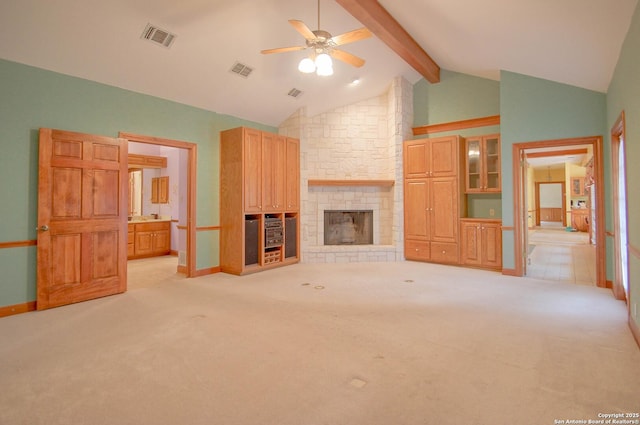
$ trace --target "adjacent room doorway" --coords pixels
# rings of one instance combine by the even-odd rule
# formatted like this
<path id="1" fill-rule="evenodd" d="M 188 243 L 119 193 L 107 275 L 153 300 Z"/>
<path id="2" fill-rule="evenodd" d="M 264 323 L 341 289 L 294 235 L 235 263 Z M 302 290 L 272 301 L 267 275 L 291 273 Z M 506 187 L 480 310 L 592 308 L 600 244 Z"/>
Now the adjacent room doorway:
<path id="1" fill-rule="evenodd" d="M 605 259 L 604 207 L 602 202 L 604 190 L 603 184 L 604 180 L 602 146 L 602 136 L 580 138 L 552 140 L 514 144 L 512 148 L 513 160 L 514 192 L 514 236 L 515 258 L 515 276 L 527 276 L 527 263 L 529 259 L 529 229 L 536 226 L 535 210 L 530 209 L 530 204 L 534 204 L 532 190 L 527 188 L 532 178 L 533 170 L 527 164 L 527 157 L 541 157 L 568 154 L 574 151 L 582 151 L 585 145 L 591 153 L 593 161 L 590 165 L 590 176 L 589 195 L 593 209 L 588 211 L 588 218 L 593 233 L 589 233 L 590 243 L 595 244 L 595 284 L 600 287 L 606 287 Z M 567 204 L 562 212 L 568 227 L 572 220 L 570 208 Z M 559 180 L 566 180 L 570 177 L 563 174 Z M 559 227 L 560 232 L 565 230 Z"/>

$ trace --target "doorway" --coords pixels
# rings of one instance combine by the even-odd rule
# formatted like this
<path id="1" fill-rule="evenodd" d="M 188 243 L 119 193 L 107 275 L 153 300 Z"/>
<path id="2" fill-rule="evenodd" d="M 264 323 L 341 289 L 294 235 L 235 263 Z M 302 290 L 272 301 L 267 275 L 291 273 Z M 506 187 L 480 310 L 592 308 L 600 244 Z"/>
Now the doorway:
<path id="1" fill-rule="evenodd" d="M 192 277 L 196 275 L 196 251 L 195 236 L 196 234 L 195 221 L 196 177 L 197 145 L 193 143 L 140 135 L 124 132 L 120 132 L 118 136 L 131 142 L 159 146 L 165 148 L 177 149 L 182 154 L 186 155 L 186 180 L 184 187 L 186 190 L 186 195 L 179 200 L 180 214 L 180 218 L 177 227 L 178 231 L 184 232 L 184 258 L 180 258 L 182 249 L 178 250 L 178 260 L 177 271 L 183 273 L 188 277 Z"/>
<path id="2" fill-rule="evenodd" d="M 594 259 L 590 264 L 595 264 L 594 277 L 595 285 L 606 288 L 605 261 L 605 242 L 604 228 L 600 224 L 604 217 L 604 205 L 597 200 L 603 199 L 602 137 L 598 137 L 552 140 L 514 144 L 512 149 L 513 157 L 514 193 L 515 223 L 514 221 L 515 265 L 515 274 L 519 276 L 528 276 L 527 269 L 530 260 L 531 248 L 529 238 L 530 229 L 536 230 L 536 222 L 545 222 L 536 217 L 534 184 L 536 166 L 541 169 L 547 179 L 554 180 L 571 183 L 571 173 L 565 164 L 559 177 L 549 174 L 550 160 L 556 161 L 560 158 L 564 158 L 561 162 L 568 162 L 567 157 L 588 154 L 592 160 L 588 166 L 588 181 L 581 186 L 589 190 L 580 194 L 581 198 L 573 203 L 576 208 L 579 202 L 584 202 L 585 206 L 589 204 L 592 208 L 586 208 L 579 213 L 584 214 L 591 230 L 582 234 L 589 245 L 595 246 Z M 557 235 L 570 238 L 575 235 L 573 224 L 575 219 L 571 205 L 571 194 L 565 192 L 565 206 L 561 208 L 561 222 L 567 226 L 557 226 Z"/>

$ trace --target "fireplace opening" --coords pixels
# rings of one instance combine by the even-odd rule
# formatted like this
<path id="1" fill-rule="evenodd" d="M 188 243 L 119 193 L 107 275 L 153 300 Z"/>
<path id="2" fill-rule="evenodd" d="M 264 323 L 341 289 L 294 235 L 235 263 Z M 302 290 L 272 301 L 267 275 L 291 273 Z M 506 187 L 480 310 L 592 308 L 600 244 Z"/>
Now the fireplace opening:
<path id="1" fill-rule="evenodd" d="M 373 244 L 373 210 L 324 210 L 324 245 L 362 245 Z"/>

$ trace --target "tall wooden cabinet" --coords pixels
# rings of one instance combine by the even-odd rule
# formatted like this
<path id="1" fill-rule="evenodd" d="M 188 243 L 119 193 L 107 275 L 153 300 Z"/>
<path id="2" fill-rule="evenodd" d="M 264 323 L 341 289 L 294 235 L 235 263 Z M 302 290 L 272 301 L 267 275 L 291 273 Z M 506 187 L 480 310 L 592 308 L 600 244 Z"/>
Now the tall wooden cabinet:
<path id="1" fill-rule="evenodd" d="M 460 138 L 456 136 L 413 140 L 404 142 L 403 156 L 404 170 L 404 201 L 405 259 L 455 264 L 459 263 L 459 217 L 464 208 L 464 201 L 460 175 L 462 160 Z"/>
<path id="2" fill-rule="evenodd" d="M 223 272 L 242 274 L 259 271 L 273 267 L 295 263 L 299 260 L 299 140 L 244 127 L 221 131 L 220 221 L 221 225 L 221 243 L 220 265 Z"/>

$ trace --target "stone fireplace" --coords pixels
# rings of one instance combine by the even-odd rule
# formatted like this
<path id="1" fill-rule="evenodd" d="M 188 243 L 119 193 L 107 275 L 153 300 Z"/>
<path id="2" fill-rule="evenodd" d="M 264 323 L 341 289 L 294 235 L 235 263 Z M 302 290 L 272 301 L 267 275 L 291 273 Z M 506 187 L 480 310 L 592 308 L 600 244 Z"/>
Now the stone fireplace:
<path id="1" fill-rule="evenodd" d="M 387 93 L 353 104 L 320 113 L 301 108 L 280 125 L 278 133 L 300 139 L 300 206 L 300 249 L 302 262 L 315 263 L 403 261 L 403 242 L 402 141 L 412 138 L 413 106 L 413 86 L 402 77 L 395 77 Z M 371 211 L 371 218 L 366 220 L 372 227 L 366 243 L 355 237 L 360 231 L 360 218 L 352 217 L 340 223 L 347 233 L 329 232 L 336 233 L 341 241 L 339 245 L 325 239 L 325 221 L 333 220 L 325 217 L 325 211 Z"/>
<path id="2" fill-rule="evenodd" d="M 324 210 L 324 245 L 366 245 L 373 244 L 373 210 Z"/>

